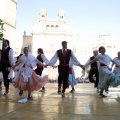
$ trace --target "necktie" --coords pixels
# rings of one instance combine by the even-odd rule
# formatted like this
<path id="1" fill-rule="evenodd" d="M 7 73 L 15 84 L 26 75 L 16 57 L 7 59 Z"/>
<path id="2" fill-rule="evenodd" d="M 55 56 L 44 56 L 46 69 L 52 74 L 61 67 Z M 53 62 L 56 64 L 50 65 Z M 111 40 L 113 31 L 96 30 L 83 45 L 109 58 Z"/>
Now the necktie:
<path id="1" fill-rule="evenodd" d="M 66 52 L 64 48 L 63 52 L 64 58 L 66 56 Z"/>

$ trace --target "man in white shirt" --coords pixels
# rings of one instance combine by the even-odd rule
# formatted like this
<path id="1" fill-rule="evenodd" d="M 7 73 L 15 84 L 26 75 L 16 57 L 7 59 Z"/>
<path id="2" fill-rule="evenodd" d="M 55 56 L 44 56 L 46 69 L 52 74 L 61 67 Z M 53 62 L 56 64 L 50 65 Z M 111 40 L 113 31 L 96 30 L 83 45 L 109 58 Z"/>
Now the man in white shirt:
<path id="1" fill-rule="evenodd" d="M 10 71 L 10 68 L 15 64 L 13 55 L 13 51 L 10 47 L 9 45 L 9 41 L 6 39 L 4 39 L 3 42 L 3 46 L 1 56 L 1 64 L 3 76 L 4 81 L 5 91 L 4 95 L 8 95 L 9 91 L 9 82 L 8 75 Z"/>
<path id="2" fill-rule="evenodd" d="M 89 73 L 88 77 L 90 82 L 93 83 L 94 83 L 94 87 L 97 88 L 98 87 L 99 79 L 99 74 L 98 67 L 99 67 L 97 62 L 95 62 L 91 64 Z M 85 65 L 89 63 L 91 61 L 98 55 L 98 50 L 94 50 L 93 52 L 93 56 L 89 58 L 86 64 Z M 95 74 L 95 80 L 93 77 Z"/>
<path id="3" fill-rule="evenodd" d="M 68 42 L 64 41 L 62 43 L 62 49 L 57 50 L 55 54 L 51 60 L 49 61 L 48 65 L 49 65 L 53 66 L 57 61 L 57 59 L 59 59 L 58 72 L 59 73 L 58 80 L 58 94 L 61 94 L 61 86 L 62 88 L 62 97 L 65 97 L 65 94 L 64 94 L 67 87 L 68 87 L 68 83 L 69 69 L 71 63 L 70 62 L 70 61 L 74 63 L 72 64 L 74 64 L 81 67 L 82 69 L 82 66 L 75 56 L 73 52 L 71 51 L 73 50 L 67 49 L 67 43 Z"/>

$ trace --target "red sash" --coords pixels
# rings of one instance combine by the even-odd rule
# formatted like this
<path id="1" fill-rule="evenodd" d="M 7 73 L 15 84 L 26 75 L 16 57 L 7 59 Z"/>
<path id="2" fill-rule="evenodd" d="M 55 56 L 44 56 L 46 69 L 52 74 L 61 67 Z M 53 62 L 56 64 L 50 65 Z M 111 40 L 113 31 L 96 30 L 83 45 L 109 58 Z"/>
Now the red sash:
<path id="1" fill-rule="evenodd" d="M 113 69 L 111 69 L 106 65 L 102 63 L 100 63 L 100 66 L 105 66 L 111 71 Z"/>

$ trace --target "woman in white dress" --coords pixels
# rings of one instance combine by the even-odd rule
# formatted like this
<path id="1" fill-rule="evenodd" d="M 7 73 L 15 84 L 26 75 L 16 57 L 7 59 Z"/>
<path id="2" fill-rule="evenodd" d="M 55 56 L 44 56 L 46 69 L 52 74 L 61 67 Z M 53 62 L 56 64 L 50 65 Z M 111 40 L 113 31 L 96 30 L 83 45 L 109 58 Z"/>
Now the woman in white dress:
<path id="1" fill-rule="evenodd" d="M 102 53 L 98 55 L 97 55 L 95 59 L 88 63 L 86 66 L 93 63 L 93 62 L 98 61 L 99 61 L 100 65 L 99 70 L 99 81 L 98 88 L 101 89 L 99 96 L 102 97 L 106 97 L 103 93 L 104 90 L 110 86 L 116 87 L 116 86 L 120 85 L 120 78 L 113 73 L 112 72 L 111 70 L 113 69 L 109 68 L 110 63 L 112 62 L 116 64 L 118 63 L 116 63 L 111 59 L 109 55 L 105 54 L 106 51 L 104 47 L 102 45 L 99 49 L 99 53 Z"/>
<path id="2" fill-rule="evenodd" d="M 31 92 L 35 90 L 39 90 L 41 88 L 46 84 L 48 76 L 47 75 L 43 77 L 41 77 L 35 73 L 36 72 L 32 69 L 38 64 L 39 64 L 45 67 L 46 67 L 43 63 L 38 60 L 33 56 L 28 54 L 28 49 L 29 51 L 28 47 L 26 47 L 23 49 L 24 55 L 22 55 L 19 59 L 18 63 L 12 67 L 14 68 L 12 69 L 16 69 L 17 66 L 18 72 L 15 77 L 14 84 L 15 88 L 18 88 L 20 90 L 19 95 L 21 96 L 23 93 L 23 91 L 28 91 L 28 99 L 31 99 L 32 98 L 31 93 Z"/>
<path id="3" fill-rule="evenodd" d="M 119 68 L 120 65 L 120 50 L 118 53 L 118 57 L 116 57 L 112 60 L 119 65 L 118 67 L 117 65 L 113 63 L 112 66 L 113 67 L 115 65 L 113 72 L 114 74 L 120 77 L 120 67 Z"/>

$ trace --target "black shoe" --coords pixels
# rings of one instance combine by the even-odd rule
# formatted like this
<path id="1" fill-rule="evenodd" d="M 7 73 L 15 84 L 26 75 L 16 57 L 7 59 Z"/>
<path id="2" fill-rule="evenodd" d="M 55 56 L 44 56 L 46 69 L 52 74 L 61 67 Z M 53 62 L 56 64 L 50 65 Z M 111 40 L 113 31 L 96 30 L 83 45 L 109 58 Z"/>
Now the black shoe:
<path id="1" fill-rule="evenodd" d="M 30 100 L 34 99 L 33 98 L 29 93 L 28 98 Z"/>
<path id="2" fill-rule="evenodd" d="M 19 95 L 20 96 L 22 96 L 23 92 L 23 90 L 20 90 Z"/>
<path id="3" fill-rule="evenodd" d="M 7 96 L 9 93 L 10 92 L 5 92 L 3 95 L 3 96 Z"/>
<path id="4" fill-rule="evenodd" d="M 58 88 L 58 94 L 61 94 L 61 90 L 62 89 Z"/>
<path id="5" fill-rule="evenodd" d="M 108 97 L 103 94 L 99 94 L 99 97 Z"/>
<path id="6" fill-rule="evenodd" d="M 62 98 L 65 98 L 65 93 L 63 93 L 61 94 Z"/>
<path id="7" fill-rule="evenodd" d="M 97 93 L 99 93 L 99 89 L 97 87 Z"/>
<path id="8" fill-rule="evenodd" d="M 109 89 L 107 89 L 109 88 L 105 89 L 105 91 L 108 95 L 109 92 Z"/>
<path id="9" fill-rule="evenodd" d="M 72 93 L 76 92 L 75 91 L 75 89 L 73 89 L 69 92 Z"/>

